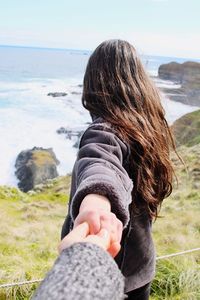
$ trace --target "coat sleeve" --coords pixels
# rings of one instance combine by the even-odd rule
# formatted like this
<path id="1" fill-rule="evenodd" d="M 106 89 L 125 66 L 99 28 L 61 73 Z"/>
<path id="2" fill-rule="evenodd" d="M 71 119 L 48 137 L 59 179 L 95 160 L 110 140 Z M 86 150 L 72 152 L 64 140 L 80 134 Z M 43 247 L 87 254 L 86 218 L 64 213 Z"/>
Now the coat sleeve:
<path id="1" fill-rule="evenodd" d="M 128 174 L 123 166 L 124 159 L 128 156 L 128 146 L 120 139 L 116 135 L 111 129 L 104 126 L 93 125 L 88 128 L 82 137 L 78 154 L 74 169 L 75 173 L 74 175 L 76 179 L 76 190 L 72 198 L 70 209 L 72 220 L 74 220 L 78 214 L 80 205 L 83 199 L 86 195 L 91 193 L 106 196 L 109 200 L 111 204 L 111 209 L 122 222 L 125 227 L 129 220 L 129 211 L 128 207 L 131 201 L 131 193 L 133 186 L 132 180 L 130 179 Z"/>
<path id="2" fill-rule="evenodd" d="M 121 300 L 125 298 L 124 293 L 124 279 L 117 265 L 111 256 L 105 251 L 96 245 L 89 243 L 76 243 L 62 251 L 62 252 L 55 262 L 52 268 L 47 274 L 31 299 L 34 300 L 69 300 L 73 299 L 78 300 L 87 300 L 91 299 L 102 300 L 106 299 L 115 300 Z"/>

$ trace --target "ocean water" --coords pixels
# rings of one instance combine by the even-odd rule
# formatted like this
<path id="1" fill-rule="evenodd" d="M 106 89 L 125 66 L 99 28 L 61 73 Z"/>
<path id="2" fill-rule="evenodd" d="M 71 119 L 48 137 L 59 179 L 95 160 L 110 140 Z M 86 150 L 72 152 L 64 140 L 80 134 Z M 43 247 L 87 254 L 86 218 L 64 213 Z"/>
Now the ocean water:
<path id="1" fill-rule="evenodd" d="M 35 146 L 53 149 L 60 163 L 58 170 L 59 174 L 63 175 L 71 172 L 76 156 L 76 150 L 73 146 L 75 140 L 66 139 L 63 135 L 59 135 L 56 131 L 61 127 L 73 128 L 78 127 L 84 128 L 90 120 L 88 112 L 81 107 L 81 86 L 85 69 L 90 53 L 90 51 L 29 48 L 0 46 L 0 135 L 1 139 L 0 156 L 0 185 L 5 185 L 17 186 L 17 181 L 15 174 L 15 161 L 18 154 L 23 150 L 30 149 Z M 178 118 L 186 113 L 193 111 L 198 108 L 193 107 L 169 100 L 163 95 L 163 105 L 166 111 L 166 115 L 170 125 Z M 182 62 L 186 59 L 152 56 L 141 57 L 145 67 L 151 75 L 156 76 L 157 74 L 159 65 L 172 61 L 177 61 Z M 154 77 L 155 82 L 158 87 L 170 86 L 172 88 L 178 87 L 171 82 L 167 82 Z M 46 95 L 51 92 L 66 92 L 68 96 L 56 98 Z"/>

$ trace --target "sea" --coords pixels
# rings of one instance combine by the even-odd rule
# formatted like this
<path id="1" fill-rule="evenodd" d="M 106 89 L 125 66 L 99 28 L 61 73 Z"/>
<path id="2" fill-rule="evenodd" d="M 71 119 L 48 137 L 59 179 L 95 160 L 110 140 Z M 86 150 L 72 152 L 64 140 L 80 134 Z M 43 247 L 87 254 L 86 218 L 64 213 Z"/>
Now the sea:
<path id="1" fill-rule="evenodd" d="M 81 106 L 81 96 L 83 76 L 91 51 L 85 50 L 61 49 L 36 48 L 12 46 L 0 46 L 0 135 L 1 139 L 0 154 L 0 185 L 17 186 L 17 179 L 15 175 L 15 162 L 18 155 L 22 151 L 35 147 L 52 148 L 57 157 L 60 162 L 58 169 L 59 175 L 63 175 L 70 174 L 77 154 L 77 149 L 73 146 L 76 138 L 66 139 L 65 135 L 58 134 L 57 130 L 62 127 L 74 130 L 74 128 L 85 128 L 90 120 L 89 113 Z M 158 68 L 161 64 L 173 61 L 180 62 L 186 61 L 190 59 L 172 57 L 152 56 L 140 56 L 146 69 L 153 78 L 158 87 L 165 87 L 178 88 L 178 85 L 168 81 L 161 80 L 157 78 Z M 181 116 L 199 108 L 170 100 L 164 95 L 162 95 L 162 102 L 165 109 L 168 122 L 171 124 Z M 53 97 L 48 95 L 48 93 L 63 92 L 68 94 L 64 97 Z"/>

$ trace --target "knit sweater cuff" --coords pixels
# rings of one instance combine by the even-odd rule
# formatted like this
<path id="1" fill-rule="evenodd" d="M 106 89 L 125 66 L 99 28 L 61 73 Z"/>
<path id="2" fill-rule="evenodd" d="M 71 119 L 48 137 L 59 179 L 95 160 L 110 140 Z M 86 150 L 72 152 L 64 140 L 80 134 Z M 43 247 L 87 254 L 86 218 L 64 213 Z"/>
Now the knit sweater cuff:
<path id="1" fill-rule="evenodd" d="M 89 243 L 76 243 L 63 251 L 56 261 L 53 267 L 41 284 L 33 298 L 35 300 L 47 300 L 45 299 L 54 300 L 64 300 L 74 299 L 79 300 L 86 299 L 84 300 L 94 299 L 98 300 L 111 299 L 124 299 L 124 279 L 113 258 L 105 251 L 96 245 Z"/>

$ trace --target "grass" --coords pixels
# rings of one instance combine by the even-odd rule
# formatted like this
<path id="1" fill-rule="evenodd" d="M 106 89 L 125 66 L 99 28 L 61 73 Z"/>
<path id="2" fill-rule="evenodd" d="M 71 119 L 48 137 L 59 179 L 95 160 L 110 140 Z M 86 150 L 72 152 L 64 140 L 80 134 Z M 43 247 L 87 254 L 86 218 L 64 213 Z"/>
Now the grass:
<path id="1" fill-rule="evenodd" d="M 39 166 L 42 166 L 48 164 L 46 163 L 50 163 L 50 164 L 55 162 L 53 157 L 50 152 L 45 151 L 45 152 L 41 150 L 36 150 L 36 151 L 32 153 L 32 157 L 31 157 L 34 162 Z"/>
<path id="2" fill-rule="evenodd" d="M 36 187 L 35 191 L 25 194 L 14 188 L 0 187 L 0 278 L 0 284 L 42 278 L 51 267 L 57 255 L 57 245 L 60 239 L 60 230 L 66 214 L 66 203 L 68 198 L 70 179 L 69 177 L 61 177 L 57 179 L 50 181 L 45 185 L 40 185 Z M 180 148 L 179 152 L 183 157 L 188 167 L 186 172 L 185 168 L 180 163 L 174 155 L 172 157 L 179 180 L 179 186 L 174 188 L 174 192 L 169 198 L 164 201 L 160 216 L 153 226 L 153 233 L 158 256 L 172 253 L 197 247 L 200 245 L 200 225 L 199 220 L 200 204 L 199 200 L 200 196 L 198 185 L 199 184 L 200 156 L 200 144 L 189 148 L 185 147 Z M 156 276 L 152 284 L 151 299 L 156 300 L 166 299 L 167 300 L 196 300 L 200 299 L 200 252 L 194 253 L 159 261 L 158 260 Z M 0 300 L 25 299 L 29 300 L 38 284 L 32 284 L 19 287 L 9 288 L 0 290 Z"/>
<path id="3" fill-rule="evenodd" d="M 55 180 L 45 186 L 40 186 L 36 189 L 44 189 L 38 193 L 33 192 L 29 195 L 21 192 L 14 188 L 0 187 L 0 213 L 1 217 L 0 222 L 1 229 L 0 234 L 0 284 L 10 282 L 14 282 L 42 278 L 52 265 L 57 255 L 57 245 L 60 239 L 60 230 L 67 210 L 66 203 L 68 196 L 62 192 L 69 184 L 69 178 L 60 178 L 59 180 Z M 29 299 L 37 284 L 19 287 L 21 288 L 0 289 L 0 299 Z M 61 187 L 63 182 L 65 182 L 65 187 Z"/>
<path id="4" fill-rule="evenodd" d="M 189 113 L 183 116 L 174 122 L 173 126 L 175 136 L 177 141 L 178 141 L 178 145 L 185 144 L 183 145 L 189 146 L 189 147 L 197 144 L 200 143 L 200 109 L 196 111 L 191 113 Z"/>
<path id="5" fill-rule="evenodd" d="M 194 173 L 194 170 L 200 170 L 200 144 L 190 148 L 184 147 L 180 148 L 179 152 L 186 164 L 186 168 L 181 164 L 174 155 L 172 158 L 176 167 L 176 173 L 179 181 L 179 185 L 174 187 L 174 191 L 170 197 L 164 201 L 160 215 L 153 227 L 153 234 L 156 245 L 157 252 L 157 256 L 173 253 L 200 247 L 200 225 L 199 221 L 200 205 L 200 190 L 198 186 L 199 182 L 198 173 Z M 200 252 L 193 253 L 158 261 L 157 265 L 156 276 L 152 284 L 151 299 L 156 300 L 164 299 L 169 300 L 195 300 L 200 299 Z"/>

